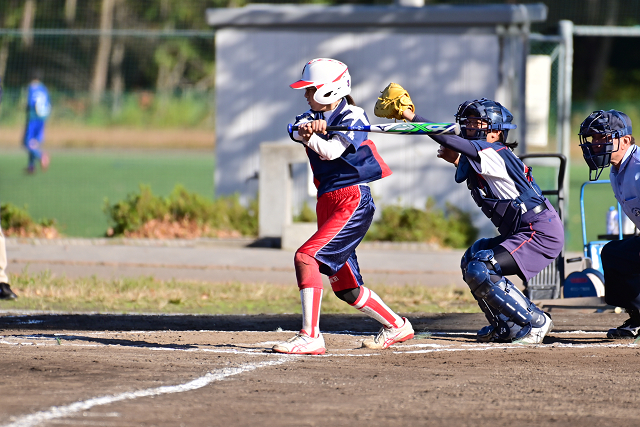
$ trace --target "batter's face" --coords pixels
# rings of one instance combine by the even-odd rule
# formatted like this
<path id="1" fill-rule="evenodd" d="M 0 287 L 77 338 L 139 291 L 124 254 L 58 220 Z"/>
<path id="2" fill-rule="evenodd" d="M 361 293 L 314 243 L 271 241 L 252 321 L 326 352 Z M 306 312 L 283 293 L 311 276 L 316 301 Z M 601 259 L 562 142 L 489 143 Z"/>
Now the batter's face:
<path id="1" fill-rule="evenodd" d="M 313 98 L 315 93 L 318 89 L 315 87 L 309 87 L 305 89 L 304 95 L 310 107 L 314 111 L 319 112 L 330 111 L 336 108 L 340 101 L 337 101 L 332 104 L 320 104 Z"/>

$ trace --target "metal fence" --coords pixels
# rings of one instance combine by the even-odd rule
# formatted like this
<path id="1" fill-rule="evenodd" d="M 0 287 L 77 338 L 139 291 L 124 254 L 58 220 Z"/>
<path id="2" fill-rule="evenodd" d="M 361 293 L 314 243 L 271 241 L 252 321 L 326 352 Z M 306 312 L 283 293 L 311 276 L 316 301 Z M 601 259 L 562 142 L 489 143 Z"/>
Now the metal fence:
<path id="1" fill-rule="evenodd" d="M 48 86 L 56 106 L 52 113 L 52 121 L 105 125 L 176 127 L 213 127 L 212 101 L 214 68 L 214 51 L 213 32 L 122 31 L 114 30 L 107 33 L 95 30 L 32 30 L 27 40 L 19 30 L 0 29 L 0 71 L 5 92 L 3 113 L 0 117 L 0 124 L 13 125 L 20 122 L 24 104 L 24 88 L 36 73 L 43 76 L 42 80 Z M 105 49 L 109 51 L 104 58 L 95 53 Z"/>
<path id="2" fill-rule="evenodd" d="M 54 219 L 63 233 L 69 236 L 95 237 L 104 235 L 110 224 L 103 211 L 105 200 L 114 203 L 137 191 L 140 184 L 148 185 L 158 195 L 167 196 L 178 183 L 190 191 L 213 198 L 214 146 L 214 58 L 213 31 L 112 31 L 64 29 L 58 30 L 33 29 L 26 38 L 20 30 L 0 29 L 0 63 L 4 64 L 3 75 L 4 96 L 0 111 L 0 146 L 4 150 L 0 160 L 0 203 L 11 203 L 27 210 L 34 219 Z M 37 168 L 34 175 L 26 175 L 27 154 L 21 148 L 26 117 L 26 88 L 36 70 L 51 93 L 52 111 L 46 125 L 43 149 L 49 153 L 52 162 L 46 173 Z M 109 44 L 106 63 L 97 53 Z"/>

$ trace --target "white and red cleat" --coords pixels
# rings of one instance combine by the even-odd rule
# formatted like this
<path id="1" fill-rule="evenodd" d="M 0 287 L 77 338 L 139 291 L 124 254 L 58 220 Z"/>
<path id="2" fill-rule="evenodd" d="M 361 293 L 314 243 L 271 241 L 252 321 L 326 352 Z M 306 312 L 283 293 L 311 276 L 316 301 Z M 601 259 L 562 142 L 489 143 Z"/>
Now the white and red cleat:
<path id="1" fill-rule="evenodd" d="M 325 343 L 322 334 L 320 334 L 315 338 L 308 336 L 305 331 L 301 331 L 300 333 L 283 343 L 277 344 L 271 349 L 275 352 L 290 354 L 309 354 L 318 355 L 326 353 Z"/>
<path id="2" fill-rule="evenodd" d="M 414 331 L 408 319 L 403 317 L 404 323 L 400 328 L 392 328 L 382 327 L 378 334 L 375 338 L 363 340 L 362 348 L 377 349 L 385 349 L 396 343 L 405 341 L 414 338 Z"/>

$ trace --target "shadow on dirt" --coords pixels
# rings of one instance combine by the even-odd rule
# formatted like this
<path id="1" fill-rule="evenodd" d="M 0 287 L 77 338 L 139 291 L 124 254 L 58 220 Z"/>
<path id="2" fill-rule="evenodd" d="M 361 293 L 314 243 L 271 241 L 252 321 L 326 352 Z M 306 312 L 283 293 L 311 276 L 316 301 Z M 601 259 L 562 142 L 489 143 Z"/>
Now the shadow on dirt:
<path id="1" fill-rule="evenodd" d="M 105 345 L 131 347 L 167 349 L 177 349 L 182 350 L 198 348 L 199 347 L 194 345 L 162 344 L 139 340 L 133 340 L 117 338 L 106 338 L 91 336 L 68 335 L 60 334 L 34 334 L 32 335 L 14 335 L 14 338 L 22 338 L 26 339 L 33 338 L 48 338 L 52 340 L 59 340 L 60 345 L 66 341 L 70 342 L 79 341 L 77 342 L 95 343 Z"/>
<path id="2" fill-rule="evenodd" d="M 24 331 L 33 330 L 66 331 L 194 331 L 206 330 L 225 331 L 269 331 L 284 330 L 295 331 L 301 328 L 301 314 L 221 315 L 199 315 L 179 314 L 175 315 L 155 314 L 39 314 L 13 315 L 6 313 L 0 316 L 0 333 L 4 330 Z M 473 333 L 488 323 L 482 313 L 421 313 L 407 315 L 417 333 L 441 332 L 462 333 Z M 604 332 L 613 325 L 620 323 L 620 315 L 601 313 L 568 313 L 554 315 L 554 332 L 571 331 Z M 361 314 L 322 314 L 320 323 L 323 332 L 333 332 L 372 333 L 377 332 L 380 326 L 376 321 Z"/>
<path id="3" fill-rule="evenodd" d="M 80 331 L 176 331 L 197 330 L 236 331 L 254 331 L 299 330 L 301 326 L 301 314 L 257 315 L 190 315 L 93 314 L 35 314 L 33 315 L 8 315 L 0 316 L 0 330 L 38 330 L 63 331 L 67 330 Z M 481 314 L 452 313 L 448 314 L 425 314 L 409 317 L 416 330 L 424 330 L 448 332 L 462 332 L 473 330 L 473 324 L 480 324 L 484 318 Z M 379 323 L 363 315 L 323 314 L 321 318 L 321 329 L 326 332 L 357 332 L 376 333 L 380 327 Z"/>

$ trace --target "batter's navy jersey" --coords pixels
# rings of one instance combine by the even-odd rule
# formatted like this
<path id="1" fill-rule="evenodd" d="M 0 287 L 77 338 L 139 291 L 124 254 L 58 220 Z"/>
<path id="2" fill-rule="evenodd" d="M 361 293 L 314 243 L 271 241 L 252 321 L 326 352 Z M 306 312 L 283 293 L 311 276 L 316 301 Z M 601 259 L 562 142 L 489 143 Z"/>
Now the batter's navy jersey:
<path id="1" fill-rule="evenodd" d="M 306 150 L 314 176 L 314 182 L 318 191 L 318 197 L 328 192 L 353 185 L 366 183 L 378 180 L 391 174 L 391 171 L 378 153 L 373 141 L 367 139 L 368 132 L 342 131 L 331 131 L 325 135 L 317 134 L 325 140 L 338 139 L 347 147 L 341 156 L 332 160 L 323 160 L 319 154 L 307 147 Z M 295 125 L 301 124 L 320 119 L 326 120 L 328 126 L 358 126 L 369 125 L 369 121 L 363 109 L 353 105 L 349 105 L 344 98 L 335 110 L 323 113 L 310 110 L 296 117 Z M 303 143 L 297 133 L 289 135 L 294 141 Z"/>

